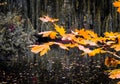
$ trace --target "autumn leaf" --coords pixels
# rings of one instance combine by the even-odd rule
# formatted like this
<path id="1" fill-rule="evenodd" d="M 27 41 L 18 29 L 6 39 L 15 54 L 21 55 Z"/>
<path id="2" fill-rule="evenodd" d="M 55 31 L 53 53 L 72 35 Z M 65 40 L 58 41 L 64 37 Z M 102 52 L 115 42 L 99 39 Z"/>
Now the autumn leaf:
<path id="1" fill-rule="evenodd" d="M 84 28 L 79 30 L 76 29 L 75 32 L 78 32 L 78 35 L 82 36 L 86 39 L 90 39 L 90 37 L 88 33 L 87 31 L 86 33 L 86 30 Z"/>
<path id="2" fill-rule="evenodd" d="M 54 42 L 50 42 L 48 43 L 43 43 L 45 44 L 31 46 L 32 48 L 31 47 L 31 52 L 36 53 L 36 54 L 40 52 L 40 56 L 41 56 L 47 53 L 48 51 L 49 49 L 50 51 L 50 46 L 54 44 Z"/>
<path id="3" fill-rule="evenodd" d="M 50 51 L 50 47 L 49 46 L 45 46 L 47 47 L 45 48 L 40 52 L 40 56 L 42 56 L 48 52 L 49 49 Z"/>
<path id="4" fill-rule="evenodd" d="M 78 46 L 78 44 L 76 43 L 71 44 L 73 43 L 68 43 L 70 44 L 65 44 L 66 48 L 67 47 L 73 48 Z"/>
<path id="5" fill-rule="evenodd" d="M 113 6 L 118 8 L 117 11 L 118 12 L 120 13 L 120 1 L 115 1 L 114 3 L 113 1 Z"/>
<path id="6" fill-rule="evenodd" d="M 110 57 L 106 57 L 105 60 L 104 64 L 108 67 L 116 67 L 119 63 L 120 65 L 120 61 L 115 59 L 115 58 Z"/>
<path id="7" fill-rule="evenodd" d="M 68 50 L 67 46 L 64 46 L 66 45 L 61 43 L 55 42 L 54 43 L 54 44 L 59 45 L 60 48 Z"/>
<path id="8" fill-rule="evenodd" d="M 98 49 L 95 49 L 88 53 L 89 56 L 95 56 L 97 54 L 101 53 L 105 53 L 105 51 L 100 48 L 96 48 Z"/>
<path id="9" fill-rule="evenodd" d="M 94 32 L 90 30 L 86 30 L 86 31 L 91 37 L 92 38 L 98 38 L 98 35 Z"/>
<path id="10" fill-rule="evenodd" d="M 113 48 L 115 49 L 113 50 L 120 51 L 120 44 L 116 44 L 110 47 Z"/>
<path id="11" fill-rule="evenodd" d="M 94 42 L 90 40 L 82 40 L 78 43 L 85 45 L 89 45 L 88 44 L 91 46 L 96 46 L 98 45 Z"/>
<path id="12" fill-rule="evenodd" d="M 57 34 L 57 33 L 53 31 L 53 32 L 50 33 L 50 37 L 51 39 L 55 39 Z"/>
<path id="13" fill-rule="evenodd" d="M 61 27 L 55 24 L 54 23 L 55 29 L 62 37 L 64 35 L 66 31 L 65 30 L 61 25 Z"/>
<path id="14" fill-rule="evenodd" d="M 114 2 L 113 3 L 114 7 L 120 7 L 120 1 L 116 1 Z"/>
<path id="15" fill-rule="evenodd" d="M 80 49 L 78 50 L 81 50 L 85 52 L 86 53 L 90 53 L 92 51 L 88 48 L 83 47 L 85 46 L 80 45 L 76 46 Z"/>
<path id="16" fill-rule="evenodd" d="M 39 19 L 44 22 L 53 22 L 51 23 L 58 21 L 60 19 L 55 19 L 51 18 L 48 16 L 42 16 L 44 17 L 40 17 Z"/>
<path id="17" fill-rule="evenodd" d="M 51 39 L 55 39 L 55 38 L 57 34 L 56 32 L 52 31 L 44 31 L 46 32 L 41 32 L 37 34 L 41 35 L 41 33 L 43 37 L 50 37 Z"/>
<path id="18" fill-rule="evenodd" d="M 37 53 L 41 51 L 42 49 L 43 51 L 42 45 L 35 45 L 37 46 L 33 46 L 31 49 L 31 52 Z"/>
<path id="19" fill-rule="evenodd" d="M 120 69 L 116 69 L 112 70 L 108 70 L 107 72 L 109 72 L 109 78 L 114 79 L 120 79 Z"/>
<path id="20" fill-rule="evenodd" d="M 112 32 L 106 32 L 104 33 L 105 37 L 114 38 L 118 37 L 119 33 L 115 32 L 116 33 Z"/>
<path id="21" fill-rule="evenodd" d="M 75 35 L 71 34 L 64 34 L 62 38 L 62 40 L 73 40 L 75 37 Z"/>

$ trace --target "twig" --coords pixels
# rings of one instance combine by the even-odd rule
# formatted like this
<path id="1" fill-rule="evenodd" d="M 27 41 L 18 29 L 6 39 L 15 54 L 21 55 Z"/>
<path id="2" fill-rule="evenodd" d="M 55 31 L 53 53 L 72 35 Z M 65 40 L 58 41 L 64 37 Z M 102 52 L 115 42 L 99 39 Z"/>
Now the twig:
<path id="1" fill-rule="evenodd" d="M 120 59 L 120 56 L 110 51 L 105 51 L 110 54 L 111 54 Z"/>

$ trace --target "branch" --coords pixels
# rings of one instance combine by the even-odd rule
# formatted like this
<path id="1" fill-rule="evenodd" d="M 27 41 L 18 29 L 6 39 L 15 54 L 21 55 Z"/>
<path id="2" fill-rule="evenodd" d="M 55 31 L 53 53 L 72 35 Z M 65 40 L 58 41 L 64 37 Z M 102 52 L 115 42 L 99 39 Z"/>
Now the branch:
<path id="1" fill-rule="evenodd" d="M 110 51 L 105 51 L 110 54 L 111 54 L 120 59 L 120 56 Z"/>

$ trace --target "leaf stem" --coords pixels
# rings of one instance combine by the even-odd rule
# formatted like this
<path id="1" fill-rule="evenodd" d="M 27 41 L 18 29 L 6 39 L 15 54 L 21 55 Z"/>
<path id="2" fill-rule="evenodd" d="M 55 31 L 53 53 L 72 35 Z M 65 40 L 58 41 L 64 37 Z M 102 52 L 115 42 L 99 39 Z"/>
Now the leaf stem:
<path id="1" fill-rule="evenodd" d="M 111 54 L 120 59 L 120 56 L 110 51 L 105 51 L 110 54 Z"/>

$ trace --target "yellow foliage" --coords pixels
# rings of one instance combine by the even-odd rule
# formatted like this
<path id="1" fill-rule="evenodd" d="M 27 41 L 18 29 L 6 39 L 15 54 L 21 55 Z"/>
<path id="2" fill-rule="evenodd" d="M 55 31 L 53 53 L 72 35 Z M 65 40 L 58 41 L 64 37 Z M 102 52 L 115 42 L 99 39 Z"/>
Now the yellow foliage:
<path id="1" fill-rule="evenodd" d="M 96 48 L 98 49 L 95 49 L 88 53 L 89 56 L 95 56 L 97 54 L 101 53 L 105 53 L 105 51 L 100 48 Z"/>
<path id="2" fill-rule="evenodd" d="M 109 74 L 109 78 L 114 79 L 120 79 L 120 69 L 115 69 L 113 70 L 108 70 Z"/>
<path id="3" fill-rule="evenodd" d="M 113 48 L 115 49 L 113 50 L 120 51 L 120 44 L 116 44 L 110 47 Z"/>
<path id="4" fill-rule="evenodd" d="M 32 48 L 31 47 L 31 52 L 38 53 L 40 52 L 40 56 L 41 56 L 47 53 L 48 51 L 49 49 L 50 51 L 50 47 L 48 47 L 54 44 L 54 42 L 48 42 L 50 43 L 45 43 L 41 45 L 37 45 L 31 46 Z"/>
<path id="5" fill-rule="evenodd" d="M 64 35 L 66 31 L 65 30 L 62 25 L 61 27 L 55 24 L 54 23 L 55 29 L 62 37 Z"/>

